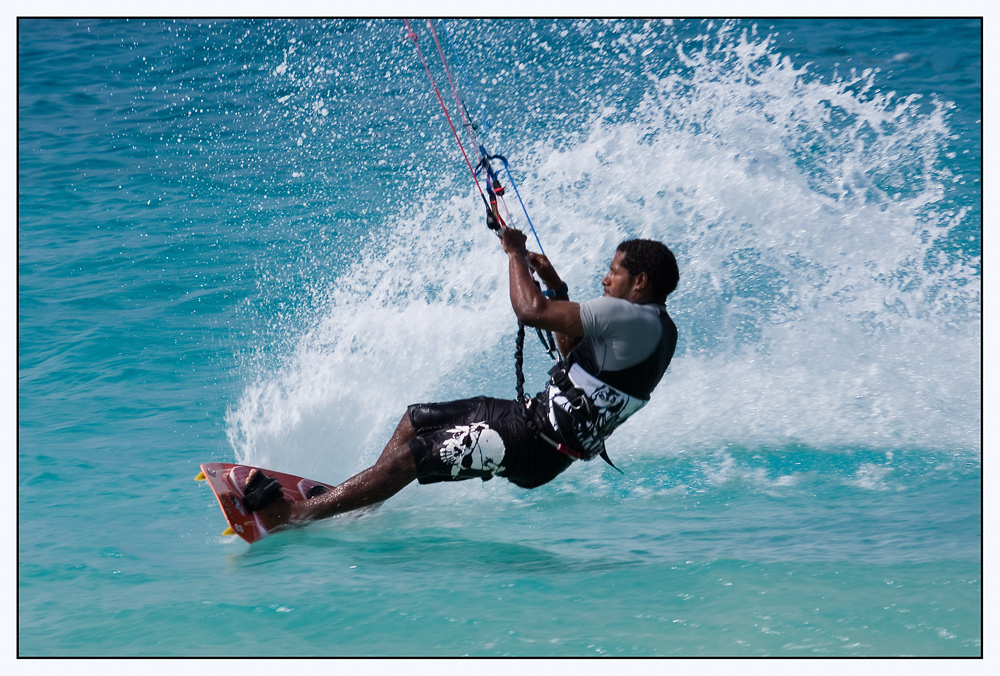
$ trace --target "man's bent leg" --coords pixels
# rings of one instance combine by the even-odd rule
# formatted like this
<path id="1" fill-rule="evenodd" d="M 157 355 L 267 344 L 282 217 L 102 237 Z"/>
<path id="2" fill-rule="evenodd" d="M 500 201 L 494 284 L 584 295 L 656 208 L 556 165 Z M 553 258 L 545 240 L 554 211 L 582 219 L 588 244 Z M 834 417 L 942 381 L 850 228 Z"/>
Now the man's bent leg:
<path id="1" fill-rule="evenodd" d="M 386 450 L 375 464 L 340 484 L 327 493 L 305 501 L 292 504 L 290 508 L 290 524 L 298 523 L 321 519 L 381 502 L 391 497 L 417 478 L 416 465 L 407 444 L 403 443 L 395 448 Z"/>
<path id="2" fill-rule="evenodd" d="M 408 417 L 405 413 L 398 426 L 375 464 L 340 484 L 326 493 L 308 500 L 291 504 L 283 500 L 277 500 L 258 511 L 265 523 L 285 523 L 292 525 L 329 517 L 381 502 L 394 495 L 417 478 L 417 468 L 407 443 L 416 435 Z"/>
<path id="3" fill-rule="evenodd" d="M 416 435 L 407 414 L 404 414 L 392 436 L 375 464 L 340 484 L 330 492 L 291 506 L 290 522 L 295 523 L 325 518 L 381 502 L 391 497 L 417 478 L 416 464 L 406 443 Z"/>

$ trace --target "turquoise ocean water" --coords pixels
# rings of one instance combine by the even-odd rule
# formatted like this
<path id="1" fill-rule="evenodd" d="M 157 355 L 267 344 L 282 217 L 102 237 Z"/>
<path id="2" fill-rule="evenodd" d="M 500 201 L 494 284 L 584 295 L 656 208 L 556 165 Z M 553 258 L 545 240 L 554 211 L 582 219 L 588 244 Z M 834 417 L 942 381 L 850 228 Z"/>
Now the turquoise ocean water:
<path id="1" fill-rule="evenodd" d="M 203 461 L 241 461 L 337 483 L 373 461 L 407 403 L 482 394 L 513 398 L 515 321 L 506 295 L 506 266 L 402 21 L 134 20 L 18 20 L 18 655 L 23 656 L 978 656 L 982 653 L 981 406 L 981 24 L 978 20 L 452 21 L 448 27 L 477 93 L 487 102 L 494 149 L 507 155 L 542 242 L 578 300 L 595 295 L 614 246 L 628 236 L 660 237 L 677 252 L 683 278 L 668 305 L 681 333 L 677 355 L 651 403 L 610 439 L 609 451 L 623 475 L 600 463 L 579 463 L 550 485 L 528 492 L 501 481 L 411 487 L 377 509 L 274 536 L 255 546 L 219 535 L 226 524 L 207 487 L 192 481 Z M 527 390 L 541 389 L 549 360 L 528 337 Z M 414 22 L 429 58 L 436 54 L 424 23 Z"/>

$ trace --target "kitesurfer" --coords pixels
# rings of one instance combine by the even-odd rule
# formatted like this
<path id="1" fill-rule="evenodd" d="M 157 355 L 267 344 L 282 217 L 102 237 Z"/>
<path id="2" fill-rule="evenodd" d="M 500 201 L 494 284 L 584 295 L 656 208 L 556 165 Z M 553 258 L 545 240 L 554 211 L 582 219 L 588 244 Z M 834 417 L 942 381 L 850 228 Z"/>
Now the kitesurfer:
<path id="1" fill-rule="evenodd" d="M 654 240 L 632 239 L 620 244 L 603 279 L 604 296 L 581 303 L 569 301 L 568 288 L 545 256 L 527 251 L 525 234 L 505 226 L 500 233 L 501 245 L 508 256 L 510 300 L 518 319 L 526 325 L 554 332 L 562 357 L 545 389 L 529 401 L 492 399 L 487 397 L 409 406 L 376 463 L 324 494 L 293 504 L 284 501 L 278 483 L 255 469 L 246 484 L 246 505 L 258 512 L 268 529 L 308 522 L 382 502 L 412 482 L 428 483 L 500 476 L 525 489 L 548 483 L 577 459 L 589 460 L 604 454 L 604 438 L 646 403 L 665 371 L 676 347 L 677 331 L 663 304 L 676 287 L 679 275 L 675 257 L 666 245 Z M 533 271 L 549 290 L 543 292 L 532 277 Z"/>

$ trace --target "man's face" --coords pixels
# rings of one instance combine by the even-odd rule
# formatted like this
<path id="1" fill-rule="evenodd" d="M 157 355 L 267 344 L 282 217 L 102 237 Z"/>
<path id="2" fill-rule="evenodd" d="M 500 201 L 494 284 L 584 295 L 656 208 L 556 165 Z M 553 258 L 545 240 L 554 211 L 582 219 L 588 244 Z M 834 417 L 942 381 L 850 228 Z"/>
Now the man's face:
<path id="1" fill-rule="evenodd" d="M 609 271 L 602 280 L 602 284 L 604 288 L 604 295 L 607 296 L 627 300 L 631 290 L 633 278 L 622 264 L 625 256 L 623 252 L 617 251 L 611 263 Z"/>

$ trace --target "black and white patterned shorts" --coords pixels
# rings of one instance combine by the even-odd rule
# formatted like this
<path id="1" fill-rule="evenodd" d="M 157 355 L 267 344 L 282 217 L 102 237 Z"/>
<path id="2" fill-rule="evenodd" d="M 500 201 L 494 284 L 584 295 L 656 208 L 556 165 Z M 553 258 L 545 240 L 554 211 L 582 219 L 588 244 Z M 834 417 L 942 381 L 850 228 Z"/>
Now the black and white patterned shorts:
<path id="1" fill-rule="evenodd" d="M 573 460 L 556 450 L 539 436 L 528 423 L 530 412 L 518 401 L 479 397 L 443 403 L 409 405 L 407 412 L 417 436 L 408 443 L 416 463 L 419 483 L 454 481 L 476 478 L 486 480 L 499 475 L 524 488 L 533 488 L 548 482 L 568 467 Z M 532 417 L 536 429 L 544 429 L 549 425 L 542 415 Z"/>

